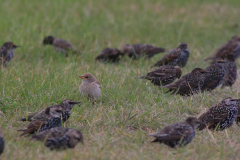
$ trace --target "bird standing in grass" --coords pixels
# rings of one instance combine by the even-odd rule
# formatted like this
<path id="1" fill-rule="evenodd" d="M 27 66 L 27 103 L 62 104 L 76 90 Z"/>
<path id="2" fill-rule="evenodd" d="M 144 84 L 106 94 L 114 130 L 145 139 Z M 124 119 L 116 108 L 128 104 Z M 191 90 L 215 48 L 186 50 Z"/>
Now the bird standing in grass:
<path id="1" fill-rule="evenodd" d="M 197 128 L 200 130 L 202 130 L 206 128 L 206 127 L 211 130 L 221 131 L 227 128 L 231 127 L 236 118 L 238 114 L 237 101 L 237 99 L 233 99 L 229 97 L 230 98 L 223 99 L 222 102 L 210 108 L 204 113 L 200 115 L 198 119 L 202 122 L 206 124 L 202 125 L 201 125 Z"/>
<path id="2" fill-rule="evenodd" d="M 77 53 L 80 51 L 77 51 L 71 43 L 65 40 L 61 39 L 55 38 L 52 36 L 46 36 L 43 41 L 43 45 L 52 45 L 56 50 L 61 52 L 65 55 L 67 56 L 67 52 L 70 52 Z"/>
<path id="3" fill-rule="evenodd" d="M 74 101 L 69 99 L 64 100 L 61 104 L 57 105 L 53 105 L 47 108 L 31 114 L 26 118 L 21 118 L 20 121 L 31 121 L 35 119 L 38 119 L 38 117 L 43 117 L 41 116 L 45 115 L 45 111 L 49 108 L 54 108 L 59 109 L 63 111 L 62 116 L 63 123 L 64 122 L 66 122 L 69 118 L 71 114 L 71 110 L 74 106 L 75 105 L 81 103 L 81 102 Z"/>
<path id="4" fill-rule="evenodd" d="M 100 84 L 96 78 L 90 73 L 85 73 L 82 75 L 78 77 L 82 78 L 82 81 L 79 88 L 80 90 L 81 95 L 83 96 L 87 96 L 88 98 L 93 100 L 96 101 L 96 99 L 100 96 L 101 92 Z"/>
<path id="5" fill-rule="evenodd" d="M 147 75 L 140 77 L 141 79 L 145 79 L 149 80 L 155 85 L 159 86 L 163 86 L 167 85 L 171 83 L 176 79 L 181 77 L 182 73 L 181 68 L 178 66 L 165 65 L 160 67 L 159 67 L 152 71 L 147 74 Z"/>
<path id="6" fill-rule="evenodd" d="M 124 54 L 122 53 L 117 49 L 115 48 L 106 48 L 104 49 L 103 49 L 101 53 L 96 57 L 96 61 L 107 62 L 111 62 L 115 63 L 119 62 L 120 58 L 118 58 Z"/>
<path id="7" fill-rule="evenodd" d="M 5 142 L 3 137 L 1 127 L 0 130 L 0 155 L 3 153 L 5 145 Z"/>
<path id="8" fill-rule="evenodd" d="M 195 136 L 196 128 L 203 123 L 196 118 L 194 117 L 189 117 L 184 121 L 186 122 L 181 122 L 169 125 L 165 127 L 161 130 L 158 132 L 151 134 L 147 135 L 150 136 L 154 136 L 156 139 L 151 143 L 156 142 L 163 143 L 168 146 L 172 148 L 175 148 L 187 145 L 188 144 L 192 141 Z"/>
<path id="9" fill-rule="evenodd" d="M 180 46 L 170 51 L 161 59 L 156 63 L 152 66 L 155 67 L 155 66 L 172 65 L 182 67 L 184 67 L 187 63 L 189 58 L 190 52 L 189 52 L 187 44 L 183 42 L 178 45 Z"/>
<path id="10" fill-rule="evenodd" d="M 126 55 L 127 55 L 131 58 L 136 59 L 142 57 L 146 58 L 150 58 L 159 53 L 164 52 L 165 52 L 165 49 L 163 48 L 157 47 L 152 45 L 146 44 L 135 44 L 131 45 L 127 44 L 122 47 L 122 51 L 121 52 Z"/>
<path id="11" fill-rule="evenodd" d="M 8 62 L 9 62 L 13 59 L 14 55 L 14 49 L 21 46 L 16 45 L 12 42 L 5 42 L 0 48 L 0 58 L 1 66 L 6 67 Z"/>
<path id="12" fill-rule="evenodd" d="M 45 146 L 49 148 L 51 149 L 49 150 L 54 150 L 54 149 L 58 150 L 70 148 L 74 148 L 80 141 L 83 145 L 84 144 L 83 137 L 82 133 L 79 130 L 75 129 L 66 128 L 60 127 L 55 127 L 44 131 L 32 136 L 32 140 L 36 140 L 45 142 Z"/>
<path id="13" fill-rule="evenodd" d="M 200 68 L 195 68 L 192 72 L 185 75 L 180 78 L 180 79 L 173 83 L 169 85 L 163 86 L 163 88 L 167 88 L 170 89 L 166 92 L 172 92 L 172 94 L 179 94 L 182 96 L 189 96 L 198 93 L 202 87 L 204 83 L 204 79 L 205 75 L 207 72 L 204 70 Z"/>

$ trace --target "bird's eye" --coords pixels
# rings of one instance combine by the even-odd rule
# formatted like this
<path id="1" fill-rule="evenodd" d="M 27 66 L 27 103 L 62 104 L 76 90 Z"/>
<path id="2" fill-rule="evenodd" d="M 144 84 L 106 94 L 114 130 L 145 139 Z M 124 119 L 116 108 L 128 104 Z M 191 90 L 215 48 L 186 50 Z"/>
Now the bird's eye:
<path id="1" fill-rule="evenodd" d="M 87 78 L 88 78 L 88 76 L 84 77 Z"/>

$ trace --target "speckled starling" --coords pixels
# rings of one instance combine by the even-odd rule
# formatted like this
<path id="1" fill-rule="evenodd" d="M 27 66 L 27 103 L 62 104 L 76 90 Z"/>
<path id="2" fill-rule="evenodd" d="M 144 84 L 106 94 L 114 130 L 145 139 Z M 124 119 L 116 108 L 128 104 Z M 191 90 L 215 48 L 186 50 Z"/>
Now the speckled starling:
<path id="1" fill-rule="evenodd" d="M 65 40 L 61 39 L 55 38 L 52 36 L 46 36 L 43 41 L 43 45 L 51 45 L 58 51 L 62 52 L 62 53 L 67 55 L 67 52 L 79 53 L 81 52 L 77 51 L 71 43 Z"/>
<path id="2" fill-rule="evenodd" d="M 213 59 L 213 61 L 218 58 L 225 59 L 225 57 L 228 53 L 232 53 L 238 45 L 240 42 L 240 36 L 233 36 L 228 42 L 221 47 L 212 55 L 207 58 L 204 59 L 205 61 L 211 59 Z"/>
<path id="3" fill-rule="evenodd" d="M 0 60 L 1 66 L 6 67 L 8 62 L 9 62 L 13 59 L 14 55 L 14 49 L 18 47 L 21 47 L 16 45 L 12 42 L 5 42 L 0 48 Z"/>
<path id="4" fill-rule="evenodd" d="M 48 107 L 44 113 L 46 114 L 41 114 L 41 117 L 39 116 L 36 117 L 24 128 L 17 131 L 23 131 L 23 134 L 22 132 L 21 136 L 31 134 L 38 131 L 39 132 L 52 128 L 56 127 L 60 127 L 62 124 L 61 118 L 63 111 L 59 108 L 54 108 Z"/>
<path id="5" fill-rule="evenodd" d="M 236 106 L 238 110 L 238 114 L 236 118 L 236 120 L 235 120 L 239 127 L 240 125 L 239 126 L 240 120 L 240 99 L 237 99 L 237 101 Z"/>
<path id="6" fill-rule="evenodd" d="M 167 88 L 170 89 L 166 92 L 172 92 L 172 94 L 179 94 L 182 96 L 189 96 L 198 93 L 203 85 L 204 81 L 204 76 L 207 72 L 204 70 L 200 68 L 195 68 L 192 72 L 185 75 L 180 78 L 180 79 L 173 83 L 169 85 L 163 86 L 163 88 Z"/>
<path id="7" fill-rule="evenodd" d="M 75 129 L 66 128 L 60 127 L 55 127 L 44 131 L 32 136 L 32 140 L 36 140 L 45 142 L 45 146 L 49 148 L 51 149 L 49 150 L 55 150 L 53 149 L 60 150 L 70 148 L 74 148 L 80 141 L 83 145 L 84 144 L 83 140 L 83 136 L 81 132 L 79 130 Z"/>
<path id="8" fill-rule="evenodd" d="M 91 73 L 86 73 L 78 77 L 82 78 L 82 81 L 79 88 L 80 90 L 81 95 L 83 96 L 87 95 L 88 97 L 89 98 L 95 101 L 100 95 L 101 93 L 100 83 L 98 81 Z"/>
<path id="9" fill-rule="evenodd" d="M 214 63 L 214 64 L 211 65 L 205 69 L 209 73 L 205 74 L 204 83 L 201 89 L 201 91 L 211 91 L 215 89 L 217 87 L 222 84 L 224 76 L 225 76 L 226 70 L 225 72 L 225 68 L 224 66 L 227 62 L 221 59 L 217 59 Z"/>
<path id="10" fill-rule="evenodd" d="M 149 136 L 153 136 L 157 139 L 151 142 L 156 142 L 163 143 L 168 146 L 174 148 L 175 148 L 187 145 L 188 144 L 192 141 L 195 136 L 196 128 L 203 122 L 200 122 L 197 118 L 193 117 L 189 117 L 184 121 L 186 122 L 181 122 L 169 125 L 165 127 L 161 130 L 158 132 L 151 134 L 147 135 Z"/>
<path id="11" fill-rule="evenodd" d="M 0 155 L 3 153 L 5 145 L 5 142 L 3 137 L 1 127 L 0 130 Z"/>
<path id="12" fill-rule="evenodd" d="M 123 53 L 121 53 L 118 49 L 114 48 L 106 48 L 104 49 L 103 49 L 101 53 L 96 57 L 96 61 L 106 62 L 110 62 L 117 63 L 120 59 L 119 57 L 123 55 Z"/>
<path id="13" fill-rule="evenodd" d="M 138 57 L 150 58 L 159 53 L 164 52 L 165 52 L 165 49 L 163 48 L 157 47 L 152 45 L 146 44 L 135 44 L 131 45 L 128 44 L 124 45 L 121 52 L 124 54 L 129 56 L 130 58 L 135 59 L 140 58 Z"/>
<path id="14" fill-rule="evenodd" d="M 230 53 L 226 56 L 226 61 L 228 62 L 224 64 L 225 71 L 225 75 L 223 79 L 223 81 L 222 88 L 226 86 L 228 86 L 232 87 L 232 85 L 236 82 L 237 76 L 237 65 L 236 65 L 234 57 L 232 53 Z"/>
<path id="15" fill-rule="evenodd" d="M 67 99 L 62 102 L 62 103 L 58 105 L 53 105 L 49 107 L 52 108 L 59 108 L 63 111 L 62 116 L 63 123 L 64 122 L 66 122 L 69 118 L 71 114 L 71 110 L 75 104 L 78 104 L 82 102 L 78 102 L 68 99 Z M 21 118 L 20 121 L 31 121 L 35 119 L 37 119 L 37 117 L 41 117 L 45 114 L 45 110 L 49 108 L 48 106 L 48 108 L 41 110 L 37 112 L 31 114 L 26 118 Z"/>
<path id="16" fill-rule="evenodd" d="M 225 129 L 231 127 L 236 118 L 238 114 L 238 110 L 236 106 L 238 100 L 230 98 L 226 98 L 220 103 L 210 108 L 204 113 L 200 115 L 198 119 L 202 122 L 206 124 L 202 125 L 201 125 L 197 128 L 200 130 L 202 130 L 206 128 L 206 127 L 211 130 L 213 130 L 220 131 Z"/>
<path id="17" fill-rule="evenodd" d="M 147 75 L 140 77 L 141 79 L 145 79 L 149 80 L 155 85 L 159 86 L 163 86 L 167 85 L 171 83 L 176 79 L 181 77 L 182 73 L 181 68 L 179 66 L 165 65 L 160 67 L 159 67 L 152 71 L 147 74 Z"/>
<path id="18" fill-rule="evenodd" d="M 186 43 L 180 43 L 179 47 L 176 48 L 167 53 L 165 56 L 152 66 L 154 66 L 171 65 L 183 67 L 187 64 L 190 53 L 188 49 L 188 47 Z"/>

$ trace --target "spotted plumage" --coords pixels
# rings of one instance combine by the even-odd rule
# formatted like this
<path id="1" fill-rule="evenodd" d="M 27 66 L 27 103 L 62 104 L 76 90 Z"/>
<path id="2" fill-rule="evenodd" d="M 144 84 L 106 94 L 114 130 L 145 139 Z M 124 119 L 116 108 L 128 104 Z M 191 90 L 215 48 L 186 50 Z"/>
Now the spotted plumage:
<path id="1" fill-rule="evenodd" d="M 45 111 L 49 108 L 55 108 L 59 109 L 58 108 L 63 111 L 62 116 L 63 123 L 64 122 L 66 122 L 69 118 L 71 114 L 71 110 L 75 104 L 78 104 L 82 102 L 79 102 L 75 101 L 68 99 L 64 100 L 61 104 L 57 105 L 53 105 L 47 108 L 31 114 L 26 118 L 21 118 L 20 121 L 31 121 L 35 119 L 38 119 L 38 117 L 41 117 L 45 115 L 46 113 Z"/>
<path id="2" fill-rule="evenodd" d="M 186 43 L 180 43 L 178 47 L 174 49 L 169 52 L 161 59 L 156 63 L 152 66 L 159 66 L 168 65 L 172 65 L 176 66 L 183 67 L 187 64 L 190 53 L 188 49 L 188 47 Z"/>
<path id="3" fill-rule="evenodd" d="M 5 145 L 5 142 L 3 137 L 1 127 L 0 130 L 0 155 L 3 153 Z"/>
<path id="4" fill-rule="evenodd" d="M 106 48 L 104 49 L 103 49 L 101 53 L 96 57 L 96 61 L 108 62 L 112 62 L 115 63 L 119 61 L 120 59 L 119 57 L 123 55 L 124 54 L 117 49 L 115 48 Z"/>
<path id="5" fill-rule="evenodd" d="M 60 127 L 57 127 L 46 130 L 37 134 L 38 135 L 33 135 L 31 139 L 45 142 L 45 146 L 51 149 L 52 150 L 54 149 L 59 150 L 61 149 L 74 148 L 80 141 L 83 145 L 83 136 L 81 132 L 79 130 L 75 129 L 66 128 Z"/>
<path id="6" fill-rule="evenodd" d="M 236 118 L 238 114 L 237 103 L 237 99 L 227 98 L 223 100 L 218 104 L 209 108 L 206 112 L 200 115 L 198 119 L 202 122 L 206 124 L 202 125 L 201 125 L 197 128 L 200 130 L 202 130 L 206 128 L 206 127 L 211 130 L 213 130 L 220 131 L 225 129 L 231 127 Z"/>
<path id="7" fill-rule="evenodd" d="M 163 88 L 167 88 L 170 89 L 166 92 L 172 92 L 172 94 L 179 94 L 182 96 L 190 96 L 190 95 L 198 93 L 203 85 L 204 81 L 204 76 L 207 72 L 204 70 L 200 68 L 195 68 L 192 72 L 185 75 L 180 78 L 180 79 L 173 83 L 169 85 L 163 86 Z"/>
<path id="8" fill-rule="evenodd" d="M 169 125 L 165 127 L 161 130 L 158 132 L 151 134 L 147 135 L 149 136 L 153 136 L 157 139 L 151 142 L 156 142 L 163 143 L 168 146 L 174 148 L 175 148 L 187 145 L 188 144 L 194 139 L 195 135 L 196 129 L 201 123 L 197 118 L 193 117 L 189 117 L 184 121 L 186 122 L 181 122 Z"/>
<path id="9" fill-rule="evenodd" d="M 150 58 L 159 53 L 164 52 L 165 52 L 165 49 L 163 48 L 157 47 L 152 45 L 146 44 L 135 44 L 131 45 L 127 44 L 125 45 L 124 45 L 121 52 L 126 55 L 127 55 L 131 58 L 136 59 L 140 57 Z"/>
<path id="10" fill-rule="evenodd" d="M 167 85 L 171 83 L 176 79 L 181 77 L 182 72 L 180 67 L 176 66 L 166 65 L 159 67 L 152 71 L 147 74 L 147 75 L 140 77 L 141 79 L 145 79 L 149 80 L 155 85 L 159 86 L 163 86 Z"/>
<path id="11" fill-rule="evenodd" d="M 8 62 L 9 62 L 13 59 L 14 55 L 14 49 L 18 47 L 21 47 L 16 45 L 12 42 L 5 42 L 0 48 L 0 62 L 1 66 L 6 67 Z"/>

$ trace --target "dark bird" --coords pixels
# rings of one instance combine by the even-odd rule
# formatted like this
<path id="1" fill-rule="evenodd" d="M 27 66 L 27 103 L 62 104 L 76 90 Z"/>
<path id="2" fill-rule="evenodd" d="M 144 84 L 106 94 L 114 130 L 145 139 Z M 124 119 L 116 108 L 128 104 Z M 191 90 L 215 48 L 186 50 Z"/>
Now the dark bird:
<path id="1" fill-rule="evenodd" d="M 240 43 L 238 43 L 238 45 L 232 53 L 234 57 L 235 61 L 240 55 Z"/>
<path id="2" fill-rule="evenodd" d="M 240 99 L 237 99 L 237 101 L 236 106 L 238 110 L 238 114 L 235 121 L 236 121 L 237 125 L 240 126 L 239 121 L 240 123 Z"/>
<path id="3" fill-rule="evenodd" d="M 114 48 L 107 48 L 103 49 L 101 53 L 96 57 L 96 61 L 107 62 L 111 62 L 115 63 L 119 61 L 120 59 L 119 57 L 123 55 L 123 53 L 121 53 L 118 49 Z"/>
<path id="4" fill-rule="evenodd" d="M 238 114 L 237 103 L 237 99 L 233 99 L 229 97 L 223 100 L 218 104 L 209 108 L 206 112 L 200 115 L 198 119 L 202 122 L 206 124 L 202 125 L 201 125 L 197 128 L 200 130 L 202 130 L 206 128 L 206 127 L 211 130 L 221 131 L 227 128 L 231 127 L 236 118 Z"/>
<path id="5" fill-rule="evenodd" d="M 149 58 L 150 58 L 159 53 L 164 52 L 165 52 L 165 49 L 163 48 L 157 47 L 152 45 L 146 44 L 135 44 L 131 45 L 127 44 L 122 47 L 122 51 L 120 51 L 124 54 L 129 56 L 130 58 L 135 59 L 142 57 Z"/>
<path id="6" fill-rule="evenodd" d="M 183 43 L 180 43 L 178 47 L 170 51 L 161 59 L 156 63 L 152 66 L 154 67 L 155 66 L 172 65 L 176 66 L 183 67 L 187 64 L 189 58 L 190 52 L 189 52 L 187 44 L 182 42 Z"/>
<path id="7" fill-rule="evenodd" d="M 0 155 L 3 153 L 5 145 L 5 142 L 3 137 L 1 127 L 0 130 Z"/>
<path id="8" fill-rule="evenodd" d="M 163 86 L 163 88 L 167 88 L 170 89 L 166 92 L 172 92 L 172 94 L 179 94 L 182 96 L 189 96 L 198 93 L 202 87 L 204 83 L 204 76 L 207 72 L 204 70 L 200 68 L 195 68 L 192 72 L 185 75 L 180 78 L 180 79 L 173 83 L 169 85 Z"/>
<path id="9" fill-rule="evenodd" d="M 55 108 L 59 109 L 58 108 L 63 111 L 62 116 L 63 123 L 64 122 L 66 122 L 69 118 L 71 114 L 71 110 L 74 106 L 76 104 L 82 103 L 80 102 L 75 101 L 68 99 L 64 100 L 61 104 L 57 105 L 53 105 L 47 108 L 31 114 L 26 118 L 21 118 L 20 121 L 31 121 L 38 118 L 39 117 L 43 116 L 45 114 L 45 110 L 47 110 L 49 108 Z"/>
<path id="10" fill-rule="evenodd" d="M 14 49 L 18 47 L 21 47 L 16 45 L 12 42 L 5 42 L 0 48 L 0 58 L 1 66 L 6 67 L 8 62 L 9 62 L 13 59 L 14 55 Z"/>
<path id="11" fill-rule="evenodd" d="M 48 36 L 46 37 L 45 37 L 43 41 L 43 45 L 52 45 L 56 50 L 61 52 L 66 55 L 68 54 L 65 52 L 79 53 L 81 52 L 77 51 L 71 43 L 65 40 L 61 39 L 55 38 L 52 36 Z"/>
<path id="12" fill-rule="evenodd" d="M 186 122 L 181 122 L 169 125 L 165 127 L 161 130 L 155 133 L 147 135 L 150 136 L 154 136 L 156 139 L 151 143 L 156 142 L 163 143 L 168 146 L 172 148 L 175 148 L 187 145 L 188 144 L 192 141 L 195 136 L 196 128 L 203 123 L 196 118 L 194 117 L 189 117 L 184 121 Z"/>
<path id="13" fill-rule="evenodd" d="M 149 80 L 155 85 L 159 86 L 163 86 L 167 85 L 171 83 L 176 79 L 181 77 L 182 73 L 181 68 L 179 66 L 165 65 L 160 67 L 159 67 L 152 71 L 147 74 L 147 75 L 140 77 L 141 79 L 145 79 Z"/>
<path id="14" fill-rule="evenodd" d="M 70 148 L 74 148 L 80 141 L 83 145 L 84 144 L 83 137 L 82 133 L 79 130 L 75 129 L 66 128 L 60 127 L 55 127 L 44 131 L 32 136 L 32 140 L 36 140 L 45 142 L 45 146 L 49 148 L 51 149 L 49 150 L 55 150 L 53 149 L 60 150 Z"/>
<path id="15" fill-rule="evenodd" d="M 217 87 L 222 84 L 224 76 L 225 76 L 226 70 L 225 72 L 225 68 L 224 66 L 227 62 L 221 59 L 217 59 L 214 63 L 205 69 L 209 73 L 205 74 L 204 83 L 201 89 L 202 92 L 206 90 L 207 91 L 211 91 L 215 89 Z"/>
<path id="16" fill-rule="evenodd" d="M 23 131 L 23 132 L 20 136 L 31 134 L 33 134 L 35 132 L 40 132 L 51 128 L 63 126 L 62 125 L 61 117 L 63 112 L 60 108 L 53 108 L 49 107 L 45 110 L 44 114 L 39 114 L 42 116 L 37 116 L 24 128 L 17 131 Z"/>
<path id="17" fill-rule="evenodd" d="M 214 61 L 214 60 L 218 58 L 225 59 L 225 57 L 228 53 L 232 53 L 239 44 L 240 42 L 240 36 L 233 36 L 229 41 L 222 46 L 212 55 L 204 59 L 205 61 L 208 60 L 213 59 L 213 63 Z"/>
<path id="18" fill-rule="evenodd" d="M 226 57 L 226 61 L 228 62 L 224 64 L 225 71 L 225 75 L 223 79 L 223 83 L 221 88 L 225 88 L 223 87 L 228 86 L 232 87 L 232 85 L 236 82 L 237 76 L 237 66 L 235 60 L 235 59 L 232 53 L 229 53 Z"/>

